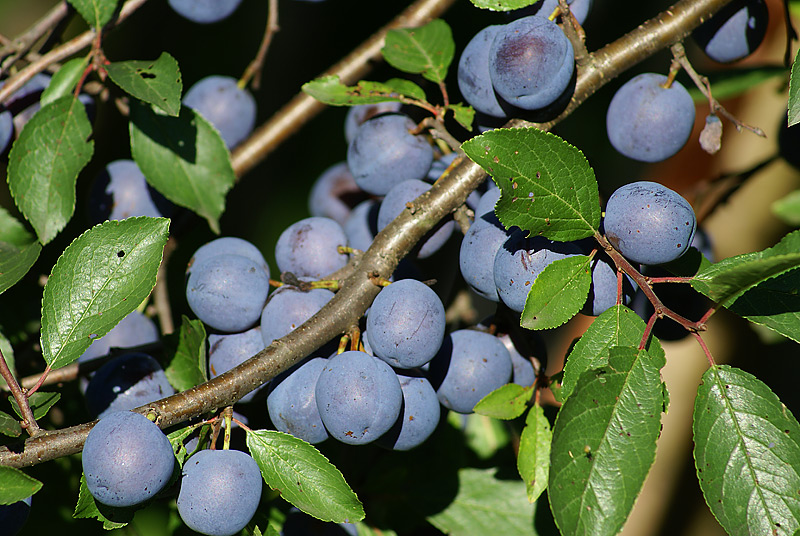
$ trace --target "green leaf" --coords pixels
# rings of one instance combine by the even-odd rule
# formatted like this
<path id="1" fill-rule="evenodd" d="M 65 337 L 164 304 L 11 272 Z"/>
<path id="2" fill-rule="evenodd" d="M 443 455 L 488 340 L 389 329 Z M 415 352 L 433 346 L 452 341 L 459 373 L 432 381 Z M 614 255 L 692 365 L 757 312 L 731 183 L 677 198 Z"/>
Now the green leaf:
<path id="1" fill-rule="evenodd" d="M 476 7 L 493 11 L 509 11 L 519 9 L 536 3 L 539 0 L 470 0 Z"/>
<path id="2" fill-rule="evenodd" d="M 7 212 L 4 208 L 0 207 L 0 293 L 4 292 L 19 281 L 30 269 L 38 258 L 41 251 L 41 245 L 31 233 L 17 220 Z"/>
<path id="3" fill-rule="evenodd" d="M 585 303 L 590 289 L 592 280 L 590 264 L 592 256 L 577 255 L 557 260 L 549 264 L 537 277 L 530 289 L 520 321 L 520 325 L 525 328 L 535 330 L 556 328 L 566 322 L 578 313 Z"/>
<path id="4" fill-rule="evenodd" d="M 224 210 L 226 194 L 235 182 L 235 176 L 231 165 L 229 152 L 219 134 L 211 124 L 189 107 L 182 107 L 178 117 L 174 118 L 155 113 L 147 106 L 133 102 L 131 108 L 130 138 L 133 158 L 151 185 L 173 203 L 188 208 L 207 220 L 213 232 L 219 233 L 219 218 Z"/>
<path id="5" fill-rule="evenodd" d="M 388 31 L 386 36 L 382 54 L 387 63 L 399 70 L 409 73 L 421 73 L 424 78 L 436 83 L 443 83 L 455 52 L 455 45 L 449 25 L 441 19 L 435 19 L 422 27 L 395 29 Z"/>
<path id="6" fill-rule="evenodd" d="M 505 425 L 497 419 L 474 413 L 465 415 L 450 411 L 447 419 L 454 427 L 463 431 L 465 444 L 481 459 L 486 460 L 493 456 L 510 442 L 510 435 Z"/>
<path id="7" fill-rule="evenodd" d="M 362 522 L 355 523 L 357 536 L 397 536 L 396 532 L 390 529 L 380 528 L 380 529 L 371 527 L 366 524 Z"/>
<path id="8" fill-rule="evenodd" d="M 800 89 L 797 88 L 800 84 L 800 52 L 799 50 L 792 65 L 790 79 L 788 110 L 787 114 L 788 118 L 788 126 L 790 127 L 800 122 Z"/>
<path id="9" fill-rule="evenodd" d="M 616 346 L 628 346 L 637 347 L 642 338 L 646 324 L 637 314 L 627 307 L 618 305 L 610 308 L 597 317 L 575 345 L 566 360 L 558 401 L 563 403 L 573 392 L 580 376 L 587 371 L 608 365 L 609 349 Z M 665 354 L 657 339 L 652 339 L 647 349 L 650 355 L 663 358 Z"/>
<path id="10" fill-rule="evenodd" d="M 609 366 L 586 372 L 581 376 L 575 391 L 561 407 L 554 426 L 548 494 L 553 515 L 562 535 L 590 534 L 594 536 L 615 535 L 620 531 L 632 507 L 655 457 L 656 443 L 660 430 L 664 396 L 659 370 L 665 363 L 664 357 L 648 355 L 647 351 L 629 347 L 615 347 L 610 350 Z"/>
<path id="11" fill-rule="evenodd" d="M 525 483 L 529 502 L 535 502 L 547 486 L 549 476 L 552 434 L 550 424 L 543 411 L 542 406 L 534 405 L 530 410 L 526 418 L 526 423 L 521 435 L 517 460 L 517 467 L 522 479 Z"/>
<path id="12" fill-rule="evenodd" d="M 52 369 L 60 368 L 73 362 L 87 349 L 93 340 L 103 336 L 147 297 L 155 284 L 157 272 L 168 235 L 169 220 L 164 218 L 137 217 L 119 221 L 107 221 L 88 230 L 69 245 L 57 262 L 45 286 L 42 307 L 41 347 L 44 359 Z"/>
<path id="13" fill-rule="evenodd" d="M 106 24 L 111 18 L 117 6 L 117 0 L 68 0 L 69 2 L 91 27 L 100 28 Z"/>
<path id="14" fill-rule="evenodd" d="M 10 150 L 8 168 L 8 184 L 15 203 L 25 217 L 32 225 L 41 243 L 46 244 L 62 230 L 73 214 L 75 203 L 75 183 L 78 174 L 90 160 L 93 153 L 93 142 L 87 140 L 91 133 L 91 127 L 82 102 L 70 96 L 64 96 L 42 107 L 25 126 Z"/>
<path id="15" fill-rule="evenodd" d="M 593 235 L 598 229 L 600 218 L 599 193 L 594 173 L 582 152 L 555 135 L 533 128 L 519 129 L 496 129 L 470 139 L 461 146 L 468 156 L 490 173 L 503 193 L 496 206 L 496 214 L 506 228 L 517 226 L 533 235 L 541 235 L 552 240 L 563 241 L 577 240 Z"/>
<path id="16" fill-rule="evenodd" d="M 472 127 L 475 115 L 475 110 L 470 106 L 458 103 L 454 104 L 450 104 L 447 109 L 452 111 L 456 121 L 467 130 L 472 131 Z"/>
<path id="17" fill-rule="evenodd" d="M 283 498 L 304 512 L 324 521 L 343 522 L 354 522 L 364 519 L 363 507 L 355 494 L 345 481 L 340 471 L 329 462 L 315 447 L 289 434 L 268 430 L 247 431 L 246 442 L 251 454 L 259 466 L 263 477 L 269 487 L 279 492 Z"/>
<path id="18" fill-rule="evenodd" d="M 731 311 L 757 324 L 765 326 L 795 341 L 800 342 L 800 269 L 795 269 L 768 280 L 764 281 L 743 294 L 727 307 Z"/>
<path id="19" fill-rule="evenodd" d="M 304 92 L 323 103 L 334 106 L 351 106 L 392 101 L 402 102 L 404 96 L 424 101 L 425 93 L 419 86 L 409 81 L 397 79 L 392 79 L 385 83 L 365 81 L 360 81 L 354 86 L 347 86 L 340 82 L 339 76 L 325 76 L 311 81 L 301 86 Z"/>
<path id="20" fill-rule="evenodd" d="M 171 116 L 178 117 L 181 107 L 182 80 L 177 61 L 166 52 L 162 52 L 158 59 L 154 61 L 146 61 L 136 60 L 112 63 L 106 66 L 109 76 L 115 84 L 132 96 L 159 108 Z"/>
<path id="21" fill-rule="evenodd" d="M 736 97 L 772 78 L 785 77 L 786 69 L 782 66 L 770 66 L 766 65 L 757 67 L 728 69 L 708 74 L 711 86 L 711 92 L 715 99 L 720 101 Z M 694 101 L 706 104 L 708 100 L 704 94 L 692 84 L 687 90 Z"/>
<path id="22" fill-rule="evenodd" d="M 169 382 L 178 391 L 185 391 L 208 380 L 206 353 L 206 332 L 201 320 L 192 320 L 183 315 L 175 354 L 165 372 Z"/>
<path id="23" fill-rule="evenodd" d="M 789 410 L 765 384 L 747 372 L 727 366 L 713 366 L 704 373 L 696 398 L 693 417 L 694 455 L 699 482 L 706 501 L 713 514 L 730 535 L 768 534 L 794 534 L 800 527 L 800 503 L 797 498 L 800 487 L 800 426 Z"/>
<path id="24" fill-rule="evenodd" d="M 528 402 L 534 393 L 534 389 L 529 387 L 523 387 L 516 384 L 512 383 L 503 386 L 486 395 L 475 405 L 474 410 L 478 414 L 498 419 L 508 420 L 517 418 L 524 413 Z"/>
<path id="25" fill-rule="evenodd" d="M 800 190 L 795 190 L 788 194 L 784 197 L 774 202 L 771 207 L 774 214 L 787 224 L 796 227 L 800 227 Z"/>
<path id="26" fill-rule="evenodd" d="M 0 412 L 0 433 L 10 437 L 19 437 L 22 432 L 20 421 L 5 412 Z"/>
<path id="27" fill-rule="evenodd" d="M 34 419 L 38 420 L 44 417 L 52 406 L 58 402 L 61 396 L 60 393 L 50 393 L 37 391 L 28 398 L 28 402 L 33 412 Z M 9 395 L 8 398 L 15 413 L 22 419 L 23 416 L 19 406 L 13 396 Z"/>
<path id="28" fill-rule="evenodd" d="M 8 505 L 30 497 L 41 489 L 42 483 L 18 469 L 4 466 L 0 466 L 0 505 Z"/>
<path id="29" fill-rule="evenodd" d="M 180 467 L 182 467 L 189 454 L 184 444 L 185 441 L 194 430 L 194 428 L 189 426 L 178 429 L 166 435 L 173 449 L 173 452 Z"/>
<path id="30" fill-rule="evenodd" d="M 484 469 L 464 468 L 458 471 L 458 492 L 452 503 L 442 511 L 427 518 L 432 525 L 446 534 L 453 536 L 468 536 L 498 534 L 504 534 L 517 536 L 534 535 L 533 518 L 533 506 L 528 502 L 525 491 L 525 486 L 521 481 L 500 479 L 496 475 L 497 468 Z"/>
<path id="31" fill-rule="evenodd" d="M 426 96 L 424 90 L 419 85 L 409 80 L 397 78 L 392 78 L 383 83 L 383 85 L 392 90 L 394 93 L 422 101 L 426 101 Z M 373 82 L 372 84 L 378 84 Z"/>
<path id="32" fill-rule="evenodd" d="M 789 270 L 800 266 L 800 229 L 786 235 L 778 244 L 765 250 L 731 257 L 709 266 L 700 272 L 691 282 L 692 287 L 709 298 L 727 307 L 740 296 L 760 283 Z"/>
<path id="33" fill-rule="evenodd" d="M 86 482 L 85 475 L 82 473 L 78 500 L 73 514 L 73 518 L 77 518 L 96 519 L 103 523 L 104 530 L 111 530 L 126 526 L 133 518 L 136 507 L 128 508 L 116 508 L 107 506 L 97 502 L 89 491 Z"/>
<path id="34" fill-rule="evenodd" d="M 52 77 L 50 82 L 41 94 L 39 103 L 43 106 L 62 97 L 71 95 L 76 85 L 83 74 L 85 69 L 88 64 L 88 56 L 71 59 L 64 63 L 61 67 Z"/>

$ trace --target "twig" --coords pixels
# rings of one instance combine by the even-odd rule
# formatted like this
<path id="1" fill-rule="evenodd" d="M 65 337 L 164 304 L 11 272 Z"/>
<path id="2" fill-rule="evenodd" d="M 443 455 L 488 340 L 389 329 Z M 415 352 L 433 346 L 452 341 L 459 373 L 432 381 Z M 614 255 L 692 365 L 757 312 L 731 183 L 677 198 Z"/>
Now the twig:
<path id="1" fill-rule="evenodd" d="M 450 149 L 454 151 L 459 151 L 461 144 L 461 142 L 451 135 L 440 121 L 438 121 L 433 117 L 427 117 L 420 123 L 420 127 L 425 128 L 429 128 L 432 136 L 436 139 L 440 139 L 446 142 Z"/>
<path id="2" fill-rule="evenodd" d="M 712 355 L 705 342 L 699 333 L 693 332 L 692 334 L 696 339 L 700 345 L 703 351 L 706 356 L 710 366 L 715 368 L 716 364 Z"/>
<path id="3" fill-rule="evenodd" d="M 695 84 L 708 100 L 711 114 L 721 114 L 733 123 L 738 131 L 746 129 L 761 137 L 766 137 L 764 131 L 758 127 L 750 125 L 741 121 L 723 107 L 712 95 L 710 83 L 707 77 L 698 74 L 695 70 L 686 56 L 682 43 L 675 43 L 671 48 L 674 59 L 692 79 Z"/>
<path id="4" fill-rule="evenodd" d="M 414 215 L 406 210 L 377 235 L 371 246 L 352 266 L 352 274 L 344 281 L 342 289 L 314 316 L 295 330 L 240 365 L 201 385 L 137 409 L 141 412 L 154 409 L 159 413 L 159 426 L 169 427 L 232 403 L 316 350 L 320 341 L 327 341 L 339 335 L 361 317 L 380 290 L 369 278 L 372 273 L 388 279 L 398 263 L 437 222 L 464 203 L 468 194 L 484 181 L 488 175 L 477 165 L 466 158 L 451 173 L 433 185 Z M 728 0 L 681 0 L 668 10 L 592 55 L 594 59 L 579 75 L 573 100 L 562 116 L 566 116 L 591 94 L 621 72 L 681 39 L 725 4 Z M 19 467 L 34 465 L 79 451 L 96 421 L 56 431 L 46 431 L 19 444 L 0 446 L 0 465 Z M 297 96 L 261 134 L 248 150 L 241 153 L 234 167 L 239 175 L 259 162 L 261 158 L 297 128 L 292 123 L 279 127 L 293 116 L 306 121 L 317 106 L 299 103 Z M 351 75 L 364 67 L 351 58 L 347 70 Z M 525 121 L 513 120 L 506 125 L 510 128 L 531 125 Z M 363 51 L 364 62 L 370 56 Z"/>
<path id="5" fill-rule="evenodd" d="M 618 269 L 622 271 L 633 279 L 654 307 L 655 313 L 660 317 L 665 316 L 673 320 L 681 325 L 689 331 L 703 331 L 706 329 L 705 325 L 699 322 L 694 322 L 673 311 L 664 305 L 649 285 L 647 279 L 635 268 L 616 250 L 611 245 L 606 238 L 597 232 L 594 237 L 605 251 L 614 261 Z"/>
<path id="6" fill-rule="evenodd" d="M 576 66 L 582 66 L 589 58 L 589 53 L 585 43 L 585 33 L 569 7 L 566 0 L 559 0 L 559 5 L 563 21 L 562 28 L 566 36 L 572 45 L 575 58 Z"/>
<path id="7" fill-rule="evenodd" d="M 95 30 L 91 29 L 68 41 L 32 62 L 13 76 L 9 78 L 0 90 L 0 103 L 5 102 L 14 93 L 37 74 L 43 71 L 50 65 L 63 60 L 77 53 L 84 48 L 91 45 L 95 37 Z M 116 18 L 111 20 L 104 28 L 104 32 L 117 26 L 143 5 L 148 0 L 129 0 L 122 8 Z"/>
<path id="8" fill-rule="evenodd" d="M 39 433 L 40 429 L 35 419 L 28 400 L 13 374 L 10 370 L 1 350 L 0 352 L 0 375 L 5 381 L 19 407 L 23 417 L 22 427 L 26 429 L 30 436 L 33 437 Z"/>
<path id="9" fill-rule="evenodd" d="M 48 32 L 52 30 L 60 24 L 66 17 L 69 13 L 69 6 L 65 0 L 55 6 L 36 22 L 25 32 L 5 45 L 0 51 L 0 58 L 4 58 L 0 70 L 0 75 L 5 74 L 12 65 L 21 57 L 28 53 L 36 42 Z"/>
<path id="10" fill-rule="evenodd" d="M 266 28 L 258 51 L 255 57 L 247 67 L 238 84 L 240 88 L 244 88 L 252 81 L 252 85 L 253 89 L 258 90 L 260 86 L 262 72 L 265 59 L 274 34 L 280 30 L 278 23 L 278 4 L 277 0 L 269 0 L 268 9 L 268 14 Z"/>
<path id="11" fill-rule="evenodd" d="M 235 149 L 232 155 L 232 164 L 237 176 L 241 177 L 263 160 L 272 151 L 313 117 L 325 108 L 325 105 L 303 92 L 298 94 L 269 120 L 255 131 L 251 137 Z M 337 75 L 344 84 L 353 85 L 364 76 L 381 57 L 381 51 L 386 33 L 391 29 L 419 26 L 443 14 L 456 0 L 417 0 L 392 21 L 373 35 L 339 62 L 319 76 Z"/>
<path id="12" fill-rule="evenodd" d="M 39 378 L 33 386 L 25 392 L 26 398 L 30 398 L 30 396 L 34 394 L 45 382 L 48 376 L 51 371 L 50 365 L 48 364 L 45 369 L 42 373 Z"/>

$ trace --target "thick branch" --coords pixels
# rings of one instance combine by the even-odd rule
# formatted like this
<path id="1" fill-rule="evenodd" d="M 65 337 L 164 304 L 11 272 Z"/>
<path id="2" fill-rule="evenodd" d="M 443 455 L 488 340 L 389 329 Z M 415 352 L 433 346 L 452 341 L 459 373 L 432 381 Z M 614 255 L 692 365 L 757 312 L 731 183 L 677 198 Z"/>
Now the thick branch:
<path id="1" fill-rule="evenodd" d="M 161 427 L 174 425 L 212 410 L 227 406 L 312 352 L 322 343 L 343 333 L 361 317 L 379 290 L 368 278 L 374 271 L 384 278 L 390 275 L 401 258 L 409 252 L 417 241 L 443 217 L 463 204 L 468 194 L 486 178 L 484 170 L 469 160 L 464 160 L 415 202 L 416 214 L 405 211 L 393 222 L 378 234 L 370 248 L 358 260 L 353 272 L 343 283 L 343 287 L 325 307 L 307 322 L 241 365 L 202 385 L 154 403 L 150 408 L 157 412 Z M 671 46 L 725 4 L 726 0 L 681 0 L 669 10 L 594 54 L 592 62 L 579 74 L 576 93 L 568 113 L 616 75 L 660 49 Z M 93 422 L 44 434 L 28 439 L 22 446 L 0 447 L 0 465 L 23 467 L 80 451 Z M 295 129 L 279 126 L 297 115 L 305 119 L 312 107 L 296 104 L 305 96 L 298 96 L 268 124 L 277 137 L 273 139 L 265 134 L 244 153 L 240 153 L 236 170 L 240 175 L 257 163 L 264 156 L 253 148 L 260 144 L 267 152 Z M 356 66 L 350 64 L 349 75 L 358 77 Z M 525 126 L 526 122 L 513 120 L 507 126 Z"/>

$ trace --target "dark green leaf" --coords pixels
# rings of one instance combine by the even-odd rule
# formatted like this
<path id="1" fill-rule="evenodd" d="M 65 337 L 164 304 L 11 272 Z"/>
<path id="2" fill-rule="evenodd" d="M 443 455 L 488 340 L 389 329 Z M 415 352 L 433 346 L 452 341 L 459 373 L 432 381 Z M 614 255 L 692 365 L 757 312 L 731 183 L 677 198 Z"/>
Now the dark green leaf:
<path id="1" fill-rule="evenodd" d="M 800 51 L 798 51 L 791 69 L 788 110 L 788 126 L 792 126 L 800 121 L 800 89 L 797 87 L 800 86 Z"/>
<path id="2" fill-rule="evenodd" d="M 86 21 L 91 27 L 100 28 L 110 20 L 116 9 L 117 4 L 117 0 L 67 0 Z"/>
<path id="3" fill-rule="evenodd" d="M 727 366 L 712 366 L 703 376 L 695 402 L 693 420 L 695 466 L 705 500 L 716 518 L 730 535 L 771 534 L 793 534 L 800 526 L 800 502 L 797 497 L 800 486 L 800 426 L 789 410 L 767 386 L 749 373 Z"/>
<path id="4" fill-rule="evenodd" d="M 42 483 L 18 469 L 4 466 L 0 466 L 0 505 L 8 505 L 30 497 L 41 489 Z"/>
<path id="5" fill-rule="evenodd" d="M 34 419 L 38 420 L 45 416 L 51 407 L 57 403 L 61 396 L 60 393 L 50 393 L 37 391 L 28 398 L 28 402 L 33 412 Z M 9 395 L 8 397 L 13 409 L 22 420 L 23 416 L 19 406 L 13 396 Z"/>
<path id="6" fill-rule="evenodd" d="M 585 303 L 589 292 L 592 280 L 590 264 L 592 258 L 588 256 L 578 255 L 556 260 L 548 265 L 537 277 L 530 289 L 519 325 L 528 329 L 551 329 L 562 325 L 578 313 Z"/>
<path id="7" fill-rule="evenodd" d="M 784 197 L 776 201 L 772 205 L 772 212 L 784 222 L 789 225 L 796 227 L 800 227 L 800 190 L 795 190 Z"/>
<path id="8" fill-rule="evenodd" d="M 130 95 L 155 106 L 159 108 L 171 116 L 177 117 L 181 107 L 182 79 L 177 61 L 165 51 L 154 61 L 144 61 L 136 60 L 112 63 L 106 66 L 110 79 Z"/>
<path id="9" fill-rule="evenodd" d="M 574 390 L 580 376 L 585 372 L 608 365 L 609 348 L 617 346 L 637 347 L 641 340 L 646 326 L 644 321 L 629 308 L 619 305 L 610 308 L 597 317 L 572 349 L 567 358 L 566 362 L 558 400 L 563 403 Z M 663 358 L 665 354 L 657 339 L 652 339 L 647 349 L 651 355 Z"/>
<path id="10" fill-rule="evenodd" d="M 40 96 L 40 104 L 43 106 L 60 98 L 71 94 L 83 74 L 85 69 L 88 64 L 88 57 L 78 57 L 70 60 L 64 63 L 61 67 L 52 77 L 50 82 Z"/>
<path id="11" fill-rule="evenodd" d="M 785 77 L 786 69 L 782 66 L 760 66 L 756 67 L 728 69 L 710 73 L 708 77 L 711 84 L 711 92 L 714 98 L 721 101 L 739 96 L 769 79 L 780 77 Z M 687 88 L 690 95 L 695 102 L 707 103 L 708 99 L 703 93 L 692 84 L 692 87 Z"/>
<path id="12" fill-rule="evenodd" d="M 187 316 L 183 315 L 175 354 L 165 372 L 169 382 L 178 391 L 185 391 L 208 380 L 206 353 L 206 332 L 201 320 L 190 320 Z"/>
<path id="13" fill-rule="evenodd" d="M 103 523 L 104 530 L 110 530 L 126 526 L 133 519 L 135 508 L 116 508 L 107 506 L 97 502 L 89 491 L 86 482 L 85 477 L 82 473 L 78 500 L 73 515 L 74 518 L 96 519 Z"/>
<path id="14" fill-rule="evenodd" d="M 519 9 L 536 3 L 539 0 L 470 0 L 476 7 L 493 11 L 509 11 Z"/>
<path id="15" fill-rule="evenodd" d="M 454 536 L 469 536 L 499 534 L 519 536 L 534 535 L 533 518 L 533 506 L 528 502 L 524 484 L 518 480 L 500 480 L 496 475 L 497 468 L 487 469 L 463 468 L 458 471 L 458 494 L 449 506 L 442 511 L 427 518 L 430 523 L 446 534 Z"/>
<path id="16" fill-rule="evenodd" d="M 91 228 L 70 244 L 58 260 L 45 286 L 42 307 L 41 347 L 44 359 L 52 369 L 60 368 L 73 362 L 87 349 L 93 340 L 103 336 L 147 297 L 155 284 L 157 272 L 168 235 L 169 220 L 164 218 L 137 217 L 119 221 L 108 221 Z"/>
<path id="17" fill-rule="evenodd" d="M 219 233 L 219 218 L 224 210 L 226 194 L 236 181 L 230 160 L 230 155 L 218 132 L 201 116 L 188 107 L 182 107 L 179 116 L 175 118 L 157 114 L 147 106 L 133 102 L 131 108 L 130 138 L 133 157 L 149 183 L 173 203 L 190 209 L 206 219 L 214 232 Z"/>
<path id="18" fill-rule="evenodd" d="M 19 420 L 4 412 L 0 412 L 0 433 L 10 437 L 20 437 L 22 430 Z"/>
<path id="19" fill-rule="evenodd" d="M 0 206 L 0 293 L 4 292 L 19 281 L 30 269 L 38 258 L 41 251 L 41 245 L 34 236 L 29 233 L 25 227 L 4 209 Z"/>
<path id="20" fill-rule="evenodd" d="M 517 462 L 517 466 L 522 479 L 526 486 L 528 499 L 531 503 L 535 502 L 547 486 L 549 474 L 552 436 L 550 424 L 540 405 L 534 405 L 530 410 L 526 418 L 526 423 L 521 435 Z"/>
<path id="21" fill-rule="evenodd" d="M 777 245 L 765 250 L 731 257 L 714 264 L 701 271 L 691 282 L 694 288 L 711 299 L 727 307 L 737 298 L 760 283 L 789 270 L 800 266 L 800 229 L 787 234 Z"/>
<path id="22" fill-rule="evenodd" d="M 472 131 L 472 127 L 475 115 L 475 110 L 470 106 L 458 103 L 449 105 L 447 109 L 452 111 L 456 121 L 467 130 Z"/>
<path id="23" fill-rule="evenodd" d="M 506 228 L 517 226 L 533 235 L 541 235 L 552 240 L 563 241 L 577 240 L 593 235 L 598 228 L 600 220 L 599 193 L 593 170 L 581 151 L 554 135 L 534 128 L 519 129 L 495 129 L 469 140 L 461 146 L 468 156 L 490 173 L 503 193 L 496 207 L 496 214 Z"/>
<path id="24" fill-rule="evenodd" d="M 371 104 L 390 101 L 402 102 L 404 96 L 425 101 L 424 91 L 412 82 L 398 79 L 392 79 L 385 83 L 365 81 L 360 81 L 354 86 L 347 86 L 341 83 L 338 76 L 326 76 L 311 81 L 303 85 L 302 89 L 305 93 L 326 104 L 336 106 L 352 106 L 364 104 Z"/>
<path id="25" fill-rule="evenodd" d="M 56 100 L 42 107 L 25 126 L 12 147 L 8 165 L 8 184 L 15 203 L 25 217 L 32 225 L 41 243 L 46 244 L 62 230 L 73 214 L 75 203 L 75 183 L 78 174 L 90 160 L 93 153 L 93 142 L 87 140 L 91 133 L 91 126 L 82 103 L 70 95 Z"/>
<path id="26" fill-rule="evenodd" d="M 800 269 L 795 269 L 771 279 L 764 281 L 747 291 L 728 306 L 729 310 L 757 324 L 763 325 L 800 343 Z"/>
<path id="27" fill-rule="evenodd" d="M 449 25 L 441 19 L 436 19 L 419 28 L 410 28 L 394 29 L 387 32 L 382 53 L 385 60 L 395 68 L 408 73 L 421 73 L 424 78 L 436 83 L 442 83 L 446 77 L 449 66 L 453 59 L 455 50 L 455 45 Z"/>
<path id="28" fill-rule="evenodd" d="M 474 410 L 478 414 L 498 419 L 508 420 L 517 418 L 524 413 L 528 403 L 535 391 L 530 387 L 526 388 L 516 384 L 512 383 L 503 386 L 495 390 L 484 397 L 475 405 Z"/>
<path id="29" fill-rule="evenodd" d="M 355 522 L 364 518 L 364 510 L 358 498 L 345 481 L 340 471 L 335 467 L 313 446 L 289 434 L 268 430 L 247 431 L 246 442 L 251 454 L 259 466 L 263 477 L 268 486 L 280 493 L 283 498 L 304 512 L 324 521 L 343 522 Z"/>
<path id="30" fill-rule="evenodd" d="M 575 391 L 561 407 L 554 426 L 548 494 L 555 521 L 563 535 L 590 534 L 594 536 L 615 535 L 620 531 L 631 510 L 655 457 L 656 442 L 661 428 L 661 415 L 664 400 L 660 369 L 666 363 L 663 357 L 650 355 L 644 350 L 628 347 L 615 347 L 610 350 L 609 366 L 586 372 L 580 378 Z"/>

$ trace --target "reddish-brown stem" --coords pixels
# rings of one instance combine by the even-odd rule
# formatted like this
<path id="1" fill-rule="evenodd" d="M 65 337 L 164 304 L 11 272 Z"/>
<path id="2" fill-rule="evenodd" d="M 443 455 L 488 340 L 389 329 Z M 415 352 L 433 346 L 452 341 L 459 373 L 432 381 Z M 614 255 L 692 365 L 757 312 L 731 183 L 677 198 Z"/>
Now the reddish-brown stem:
<path id="1" fill-rule="evenodd" d="M 665 283 L 690 283 L 693 278 L 691 277 L 667 276 L 662 277 L 649 277 L 645 278 L 652 284 Z"/>
<path id="2" fill-rule="evenodd" d="M 658 318 L 658 313 L 654 312 L 648 320 L 646 326 L 639 344 L 638 349 L 641 350 L 645 348 L 652 332 L 654 325 Z"/>
<path id="3" fill-rule="evenodd" d="M 239 82 L 239 87 L 244 88 L 252 81 L 252 87 L 257 90 L 259 89 L 264 62 L 274 34 L 280 29 L 278 23 L 278 4 L 277 0 L 269 0 L 268 7 L 268 14 L 266 28 L 258 51 L 255 57 L 247 67 Z"/>
<path id="4" fill-rule="evenodd" d="M 624 275 L 621 270 L 617 270 L 617 294 L 616 305 L 622 305 L 623 301 L 623 283 Z"/>
<path id="5" fill-rule="evenodd" d="M 686 329 L 690 331 L 703 331 L 706 329 L 705 324 L 698 322 L 693 322 L 665 306 L 654 292 L 648 283 L 648 280 L 636 269 L 610 244 L 606 238 L 598 233 L 595 233 L 595 238 L 601 246 L 614 261 L 618 269 L 622 271 L 633 279 L 648 299 L 654 305 L 655 313 L 659 316 L 665 316 L 673 320 L 681 325 Z"/>
<path id="6" fill-rule="evenodd" d="M 715 367 L 716 365 L 712 355 L 705 342 L 701 337 L 700 333 L 695 332 L 691 332 L 698 342 L 707 358 L 708 362 L 711 367 Z"/>
<path id="7" fill-rule="evenodd" d="M 449 96 L 445 85 L 443 81 L 439 83 L 439 87 L 443 97 L 443 106 L 444 108 L 448 107 L 450 103 L 449 98 Z M 443 113 L 442 115 L 442 120 L 443 118 Z"/>
<path id="8" fill-rule="evenodd" d="M 0 352 L 0 374 L 6 382 L 7 385 L 19 407 L 23 417 L 22 427 L 26 429 L 31 437 L 38 434 L 40 429 L 35 419 L 27 397 L 9 368 L 1 350 Z"/>
<path id="9" fill-rule="evenodd" d="M 25 391 L 25 396 L 28 398 L 38 390 L 44 383 L 51 369 L 50 365 L 47 366 L 34 386 L 29 389 L 30 390 Z"/>
<path id="10" fill-rule="evenodd" d="M 720 308 L 719 304 L 715 304 L 711 307 L 710 307 L 698 322 L 699 323 L 705 324 L 712 315 L 716 313 L 716 311 Z"/>

